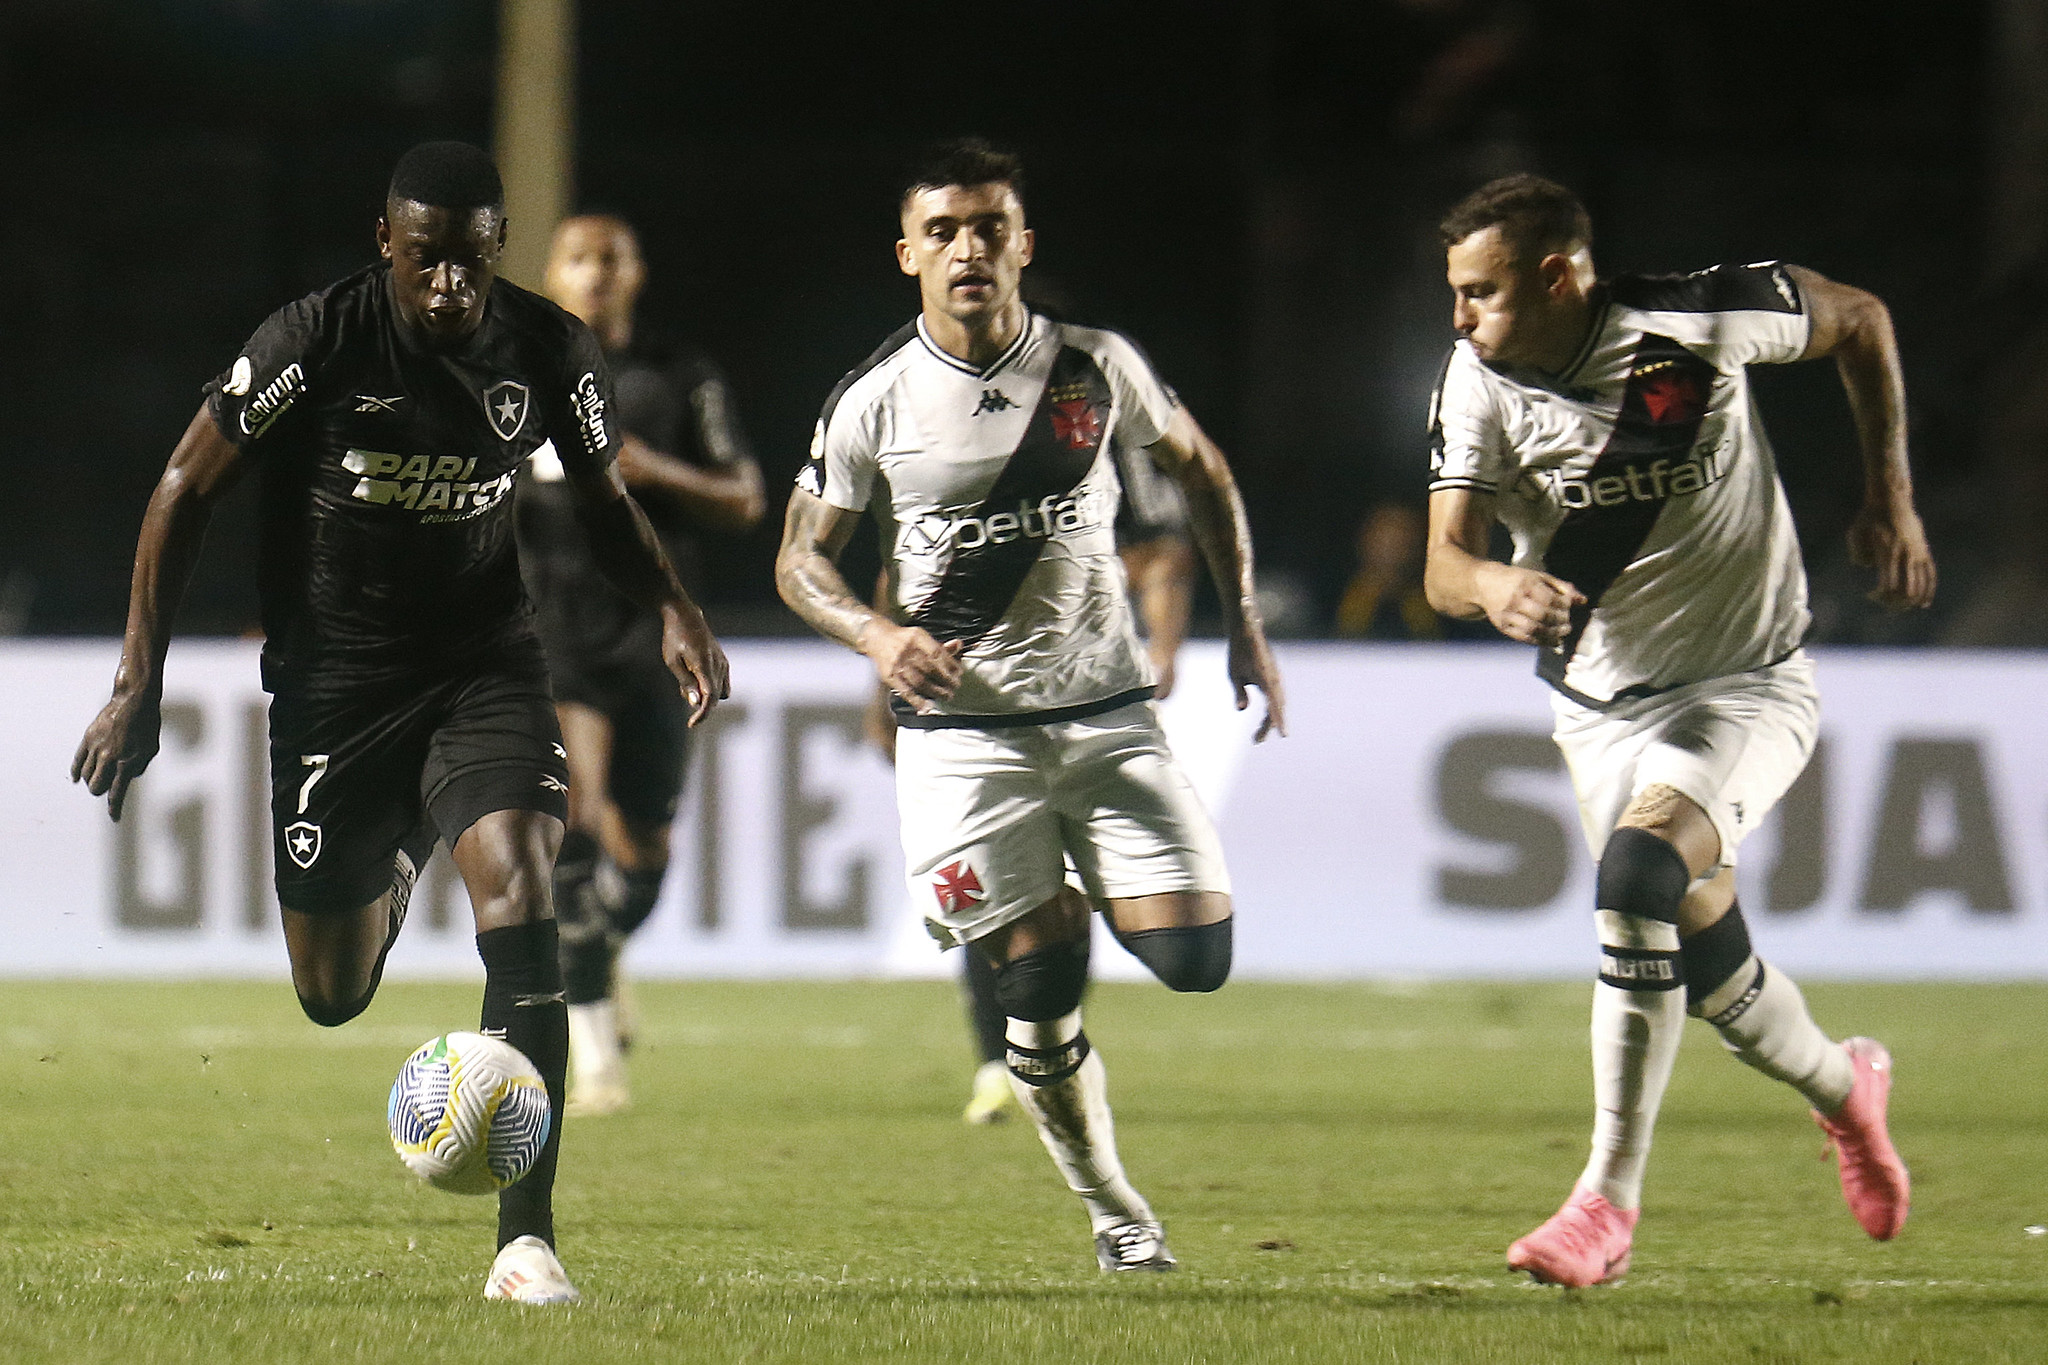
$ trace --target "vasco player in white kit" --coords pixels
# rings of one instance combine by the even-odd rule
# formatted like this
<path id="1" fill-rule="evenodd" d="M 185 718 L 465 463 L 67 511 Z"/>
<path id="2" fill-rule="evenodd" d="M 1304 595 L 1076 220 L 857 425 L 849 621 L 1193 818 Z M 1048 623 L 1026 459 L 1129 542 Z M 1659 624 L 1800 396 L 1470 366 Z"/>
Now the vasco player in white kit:
<path id="1" fill-rule="evenodd" d="M 1112 528 L 1119 494 L 1112 444 L 1140 446 L 1181 484 L 1229 624 L 1229 670 L 1241 710 L 1256 685 L 1268 706 L 1257 736 L 1284 729 L 1281 685 L 1253 600 L 1251 538 L 1225 459 L 1131 343 L 1115 333 L 1058 323 L 1025 307 L 1018 286 L 1032 255 L 1018 160 L 971 139 L 938 149 L 900 197 L 899 267 L 918 279 L 922 312 L 834 389 L 789 505 L 776 578 L 783 598 L 820 632 L 867 655 L 896 699 L 898 800 L 911 892 L 939 940 L 985 953 L 996 966 L 1015 1093 L 1090 1217 L 1102 1270 L 1169 1270 L 1175 1265 L 1154 1212 L 1125 1176 L 1115 1148 L 1102 1061 L 1081 1029 L 1091 901 L 1102 908 L 1120 942 L 1175 991 L 1213 991 L 1225 981 L 1231 960 L 1231 888 L 1211 821 L 1167 749 L 1151 699 L 1154 679 L 1132 621 Z M 886 612 L 873 609 L 850 589 L 835 564 L 864 509 L 874 514 L 882 539 Z M 1085 893 L 1068 885 L 1069 860 Z"/>
<path id="2" fill-rule="evenodd" d="M 1588 215 L 1567 189 L 1530 175 L 1489 183 L 1453 209 L 1441 225 L 1458 333 L 1435 401 L 1427 594 L 1440 611 L 1469 620 L 1484 616 L 1511 638 L 1536 645 L 1589 845 L 1598 863 L 1595 916 L 1602 957 L 1591 1022 L 1597 1112 L 1590 1160 L 1561 1211 L 1509 1249 L 1509 1264 L 1545 1282 L 1589 1286 L 1626 1272 L 1652 1130 L 1688 1011 L 1710 1022 L 1737 1058 L 1804 1095 L 1834 1146 L 1850 1211 L 1874 1239 L 1894 1237 L 1908 1215 L 1908 1176 L 1886 1133 L 1891 1058 L 1873 1039 L 1833 1043 L 1812 1019 L 1794 982 L 1754 954 L 1733 887 L 1736 850 L 1805 766 L 1819 729 L 1813 664 L 1800 648 L 1809 620 L 1800 548 L 1744 367 L 1834 356 L 1856 420 L 1866 480 L 1865 503 L 1849 534 L 1852 556 L 1878 572 L 1874 599 L 1897 609 L 1930 603 L 1935 571 L 1911 496 L 1901 370 L 1888 312 L 1878 298 L 1791 264 L 1724 266 L 1686 276 L 1595 279 Z M 1497 518 L 1514 536 L 1511 564 L 1487 557 L 1488 529 Z"/>

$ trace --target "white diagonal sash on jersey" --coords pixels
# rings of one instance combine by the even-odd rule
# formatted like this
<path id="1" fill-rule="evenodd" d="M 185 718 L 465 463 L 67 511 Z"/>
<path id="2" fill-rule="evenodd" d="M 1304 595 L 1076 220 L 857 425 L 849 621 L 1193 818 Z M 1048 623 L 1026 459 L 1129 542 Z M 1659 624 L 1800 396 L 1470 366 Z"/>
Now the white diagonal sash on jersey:
<path id="1" fill-rule="evenodd" d="M 1646 333 L 1637 349 L 1609 441 L 1583 478 L 1590 491 L 1603 479 L 1621 478 L 1630 494 L 1604 505 L 1590 495 L 1587 504 L 1567 510 L 1544 555 L 1544 570 L 1575 586 L 1586 599 L 1572 610 L 1570 629 L 1561 647 L 1539 652 L 1537 674 L 1556 688 L 1577 696 L 1565 683 L 1566 669 L 1599 603 L 1617 578 L 1635 560 L 1667 503 L 1659 478 L 1650 479 L 1655 496 L 1644 498 L 1637 491 L 1657 460 L 1676 465 L 1691 452 L 1706 413 L 1716 373 L 1711 364 L 1671 338 Z"/>
<path id="2" fill-rule="evenodd" d="M 1053 363 L 1044 391 L 1020 441 L 974 516 L 983 518 L 1024 509 L 1024 531 L 1004 541 L 990 537 L 971 547 L 955 546 L 939 582 L 909 616 L 908 624 L 923 627 L 939 640 L 977 641 L 1000 621 L 1051 537 L 1052 523 L 1042 509 L 1067 497 L 1086 477 L 1100 450 L 1112 396 L 1102 371 L 1085 351 L 1063 346 Z M 1045 519 L 1044 534 L 1028 534 L 1031 512 Z"/>

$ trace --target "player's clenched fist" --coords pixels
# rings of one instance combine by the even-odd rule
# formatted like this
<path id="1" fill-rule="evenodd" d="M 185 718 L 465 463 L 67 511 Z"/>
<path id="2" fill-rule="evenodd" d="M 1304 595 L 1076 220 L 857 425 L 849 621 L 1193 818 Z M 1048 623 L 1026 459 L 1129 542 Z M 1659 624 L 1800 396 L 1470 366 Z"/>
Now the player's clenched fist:
<path id="1" fill-rule="evenodd" d="M 1935 567 L 1920 518 L 1910 505 L 1888 507 L 1867 502 L 1847 533 L 1851 563 L 1877 571 L 1877 580 L 1869 598 L 1892 611 L 1931 605 L 1936 585 Z"/>
<path id="2" fill-rule="evenodd" d="M 950 698 L 962 677 L 961 641 L 939 642 L 925 630 L 878 620 L 869 624 L 860 637 L 860 649 L 872 660 L 883 683 L 920 713 L 931 711 L 933 701 Z"/>
<path id="3" fill-rule="evenodd" d="M 1561 645 L 1569 631 L 1572 608 L 1585 602 L 1584 595 L 1569 583 L 1547 574 L 1506 564 L 1492 564 L 1481 582 L 1481 601 L 1490 622 L 1505 635 L 1517 641 L 1551 647 Z"/>

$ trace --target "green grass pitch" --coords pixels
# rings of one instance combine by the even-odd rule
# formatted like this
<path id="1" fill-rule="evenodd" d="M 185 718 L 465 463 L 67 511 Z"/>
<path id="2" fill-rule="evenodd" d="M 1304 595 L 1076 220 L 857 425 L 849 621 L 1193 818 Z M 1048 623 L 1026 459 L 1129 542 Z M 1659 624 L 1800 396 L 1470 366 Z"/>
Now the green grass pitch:
<path id="1" fill-rule="evenodd" d="M 436 1032 L 475 1025 L 475 987 L 390 984 L 364 1019 L 330 1033 L 302 1021 L 285 985 L 7 984 L 0 998 L 0 1359 L 9 1362 L 491 1362 L 727 1361 L 1192 1362 L 1951 1362 L 2048 1360 L 2048 1235 L 2048 1119 L 2048 987 L 1818 985 L 1808 993 L 1824 1026 L 1883 1037 L 1898 1058 L 1893 1130 L 1916 1175 L 1914 1219 L 1894 1244 L 1871 1244 L 1847 1216 L 1816 1130 L 1793 1095 L 1741 1067 L 1695 1022 L 1665 1108 L 1631 1275 L 1620 1285 L 1567 1293 L 1510 1277 L 1503 1249 L 1562 1200 L 1582 1160 L 1589 1108 L 1585 985 L 1233 986 L 1213 998 L 1177 998 L 1156 987 L 1098 987 L 1089 1028 L 1107 1062 L 1126 1166 L 1166 1219 L 1181 1273 L 1109 1279 L 1095 1271 L 1084 1217 L 1025 1124 L 972 1131 L 958 1121 L 970 1062 L 955 994 L 948 984 L 648 984 L 632 1113 L 570 1123 L 557 1202 L 564 1258 L 587 1300 L 570 1310 L 482 1302 L 493 1202 L 439 1194 L 407 1176 L 383 1133 L 385 1089 L 407 1051 Z"/>

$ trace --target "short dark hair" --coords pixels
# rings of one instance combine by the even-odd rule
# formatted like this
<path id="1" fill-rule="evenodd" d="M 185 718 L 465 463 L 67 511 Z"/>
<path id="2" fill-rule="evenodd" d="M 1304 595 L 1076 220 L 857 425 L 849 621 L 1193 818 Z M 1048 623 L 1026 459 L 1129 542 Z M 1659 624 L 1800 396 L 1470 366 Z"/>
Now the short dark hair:
<path id="1" fill-rule="evenodd" d="M 1579 199 L 1564 186 L 1533 174 L 1521 174 L 1494 180 L 1474 191 L 1449 211 L 1438 226 L 1443 245 L 1447 248 L 1489 227 L 1499 226 L 1506 242 L 1521 259 L 1534 260 L 1553 253 L 1569 254 L 1592 245 L 1591 220 Z"/>
<path id="2" fill-rule="evenodd" d="M 387 192 L 388 200 L 406 200 L 443 208 L 504 208 L 504 193 L 499 171 L 491 157 L 481 149 L 463 141 L 443 140 L 419 143 L 403 155 L 394 168 Z"/>
<path id="3" fill-rule="evenodd" d="M 899 209 L 920 191 L 952 186 L 969 187 L 998 183 L 1007 184 L 1022 205 L 1024 198 L 1024 172 L 1021 159 L 1015 154 L 997 149 L 980 137 L 967 137 L 944 142 L 928 148 L 903 185 L 899 198 Z"/>

